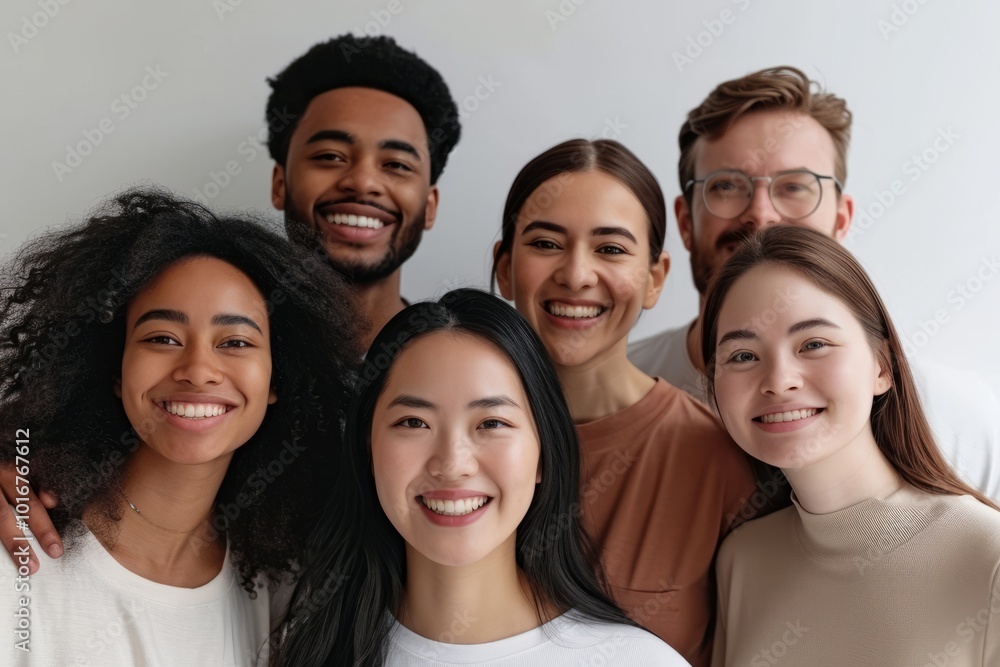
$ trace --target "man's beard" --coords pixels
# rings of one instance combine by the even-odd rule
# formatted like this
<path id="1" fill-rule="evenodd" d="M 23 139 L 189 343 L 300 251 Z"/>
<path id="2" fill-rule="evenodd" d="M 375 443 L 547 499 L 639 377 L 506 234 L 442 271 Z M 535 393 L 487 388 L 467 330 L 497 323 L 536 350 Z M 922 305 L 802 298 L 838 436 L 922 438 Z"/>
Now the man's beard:
<path id="1" fill-rule="evenodd" d="M 693 245 L 690 255 L 691 270 L 694 283 L 699 295 L 705 296 L 713 272 L 723 265 L 728 258 L 722 259 L 723 248 L 728 245 L 735 244 L 742 244 L 751 234 L 741 230 L 724 233 L 716 242 L 716 251 L 714 256 L 715 264 L 711 263 L 713 259 L 705 255 L 697 244 Z"/>
<path id="2" fill-rule="evenodd" d="M 321 253 L 328 265 L 354 284 L 363 285 L 381 280 L 391 275 L 414 254 L 421 240 L 425 222 L 424 212 L 405 225 L 402 221 L 396 224 L 389 241 L 389 245 L 383 257 L 373 263 L 354 262 L 331 258 L 325 251 L 325 242 L 321 231 L 312 228 L 301 220 L 287 196 L 284 209 L 286 233 L 291 241 Z"/>
<path id="3" fill-rule="evenodd" d="M 371 283 L 384 279 L 392 274 L 413 255 L 420 243 L 424 226 L 424 215 L 422 214 L 405 227 L 400 222 L 394 231 L 385 254 L 381 259 L 373 263 L 352 262 L 328 258 L 328 264 L 355 284 L 364 284 Z"/>

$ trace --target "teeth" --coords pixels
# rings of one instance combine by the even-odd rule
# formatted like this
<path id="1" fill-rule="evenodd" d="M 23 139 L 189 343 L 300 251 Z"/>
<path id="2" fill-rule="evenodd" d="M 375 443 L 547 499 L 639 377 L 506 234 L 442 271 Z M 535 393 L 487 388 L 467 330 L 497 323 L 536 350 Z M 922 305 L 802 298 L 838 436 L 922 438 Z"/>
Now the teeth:
<path id="1" fill-rule="evenodd" d="M 487 501 L 489 497 L 483 496 L 466 498 L 457 500 L 449 500 L 431 499 L 421 496 L 421 499 L 424 505 L 433 511 L 438 514 L 449 516 L 460 516 L 469 514 L 483 506 Z"/>
<path id="2" fill-rule="evenodd" d="M 381 229 L 384 225 L 383 221 L 373 217 L 353 215 L 353 214 L 334 213 L 326 215 L 326 221 L 331 224 L 346 225 L 352 227 L 359 227 L 375 229 Z"/>
<path id="3" fill-rule="evenodd" d="M 549 303 L 546 307 L 549 313 L 560 317 L 575 318 L 586 318 L 595 317 L 601 314 L 603 308 L 599 306 L 573 306 L 555 303 Z"/>
<path id="4" fill-rule="evenodd" d="M 220 404 L 197 404 L 178 402 L 164 402 L 162 405 L 167 412 L 179 416 L 190 419 L 200 419 L 222 415 L 229 410 L 227 406 Z"/>
<path id="5" fill-rule="evenodd" d="M 818 413 L 818 409 L 807 409 L 803 410 L 795 410 L 778 413 L 769 414 L 761 416 L 760 419 L 763 423 L 777 423 L 794 421 L 810 417 Z"/>

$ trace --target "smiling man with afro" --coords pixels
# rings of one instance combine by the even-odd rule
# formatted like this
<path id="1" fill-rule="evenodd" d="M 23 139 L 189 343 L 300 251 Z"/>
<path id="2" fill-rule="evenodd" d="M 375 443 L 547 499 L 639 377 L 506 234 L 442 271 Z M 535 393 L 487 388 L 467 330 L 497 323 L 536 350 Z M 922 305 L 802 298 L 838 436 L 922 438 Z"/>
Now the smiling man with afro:
<path id="1" fill-rule="evenodd" d="M 458 109 L 440 73 L 414 53 L 398 46 L 392 38 L 343 35 L 312 47 L 269 81 L 272 90 L 266 112 L 269 128 L 268 149 L 275 162 L 272 183 L 272 204 L 283 213 L 290 238 L 322 249 L 328 264 L 351 281 L 358 293 L 364 318 L 371 322 L 367 341 L 406 304 L 400 294 L 400 267 L 417 249 L 423 231 L 430 229 L 436 218 L 439 195 L 437 182 L 461 132 Z"/>

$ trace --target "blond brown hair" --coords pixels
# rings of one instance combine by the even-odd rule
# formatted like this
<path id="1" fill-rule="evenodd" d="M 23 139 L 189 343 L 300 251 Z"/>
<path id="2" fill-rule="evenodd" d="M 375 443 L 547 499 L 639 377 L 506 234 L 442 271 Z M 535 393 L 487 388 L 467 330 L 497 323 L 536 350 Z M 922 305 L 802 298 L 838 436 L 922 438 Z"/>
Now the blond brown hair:
<path id="1" fill-rule="evenodd" d="M 829 132 L 835 148 L 835 175 L 841 184 L 846 183 L 846 165 L 852 117 L 844 99 L 823 91 L 819 83 L 811 80 L 800 70 L 788 65 L 762 70 L 719 84 L 698 107 L 691 110 L 679 133 L 680 158 L 678 166 L 680 186 L 690 206 L 691 190 L 685 190 L 686 183 L 694 178 L 695 145 L 700 136 L 712 140 L 721 137 L 742 116 L 753 111 L 774 109 L 800 113 L 810 116 Z"/>

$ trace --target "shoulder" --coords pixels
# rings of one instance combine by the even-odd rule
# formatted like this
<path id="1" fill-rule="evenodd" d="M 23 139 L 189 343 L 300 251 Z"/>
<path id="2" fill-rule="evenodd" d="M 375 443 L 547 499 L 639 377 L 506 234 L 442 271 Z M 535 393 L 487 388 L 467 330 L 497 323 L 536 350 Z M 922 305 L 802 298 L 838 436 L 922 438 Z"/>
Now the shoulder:
<path id="1" fill-rule="evenodd" d="M 578 649 L 587 648 L 590 655 L 599 655 L 603 658 L 599 664 L 615 665 L 673 667 L 689 665 L 675 650 L 653 634 L 641 628 L 629 625 L 590 620 L 578 614 L 568 613 L 543 626 L 553 644 L 567 648 Z"/>
<path id="2" fill-rule="evenodd" d="M 745 455 L 728 434 L 715 414 L 705 405 L 686 392 L 670 384 L 662 379 L 658 379 L 653 391 L 657 393 L 657 416 L 650 426 L 650 435 L 658 440 L 673 440 L 696 449 L 700 457 L 708 458 L 738 459 L 745 462 Z"/>
<path id="3" fill-rule="evenodd" d="M 941 452 L 960 476 L 994 499 L 1000 499 L 1000 423 L 995 416 L 1000 413 L 1000 401 L 995 390 L 985 382 L 979 373 L 923 361 L 910 360 L 910 365 L 925 413 Z"/>
<path id="4" fill-rule="evenodd" d="M 655 356 L 663 353 L 676 343 L 678 339 L 684 340 L 686 345 L 686 331 L 690 325 L 686 324 L 679 327 L 669 329 L 640 340 L 628 343 L 628 355 L 636 364 L 638 358 L 646 355 Z"/>
<path id="5" fill-rule="evenodd" d="M 732 530 L 723 541 L 718 554 L 718 562 L 720 567 L 738 560 L 742 563 L 752 563 L 755 558 L 770 558 L 778 556 L 775 549 L 780 540 L 788 539 L 792 534 L 796 511 L 793 505 L 767 515 L 741 524 Z"/>
<path id="6" fill-rule="evenodd" d="M 1000 564 L 1000 512 L 984 504 L 971 496 L 940 495 L 932 497 L 928 504 L 932 506 L 927 512 L 940 518 L 924 530 L 940 531 L 945 534 L 945 539 L 969 553 L 980 554 Z"/>

